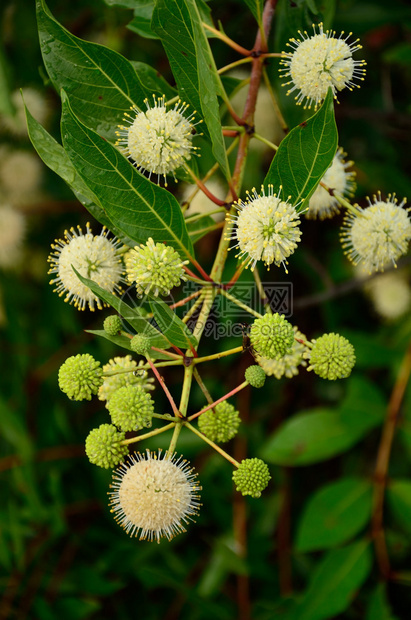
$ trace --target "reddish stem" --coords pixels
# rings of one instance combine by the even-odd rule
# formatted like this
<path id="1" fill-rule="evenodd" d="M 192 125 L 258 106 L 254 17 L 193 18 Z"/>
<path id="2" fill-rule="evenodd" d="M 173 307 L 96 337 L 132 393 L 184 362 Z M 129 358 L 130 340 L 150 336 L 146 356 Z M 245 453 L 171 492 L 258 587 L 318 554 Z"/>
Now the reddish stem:
<path id="1" fill-rule="evenodd" d="M 182 417 L 182 416 L 176 405 L 174 400 L 165 383 L 163 379 L 154 365 L 151 358 L 147 357 L 147 360 L 152 370 L 164 391 L 169 401 L 174 413 L 176 417 Z"/>
<path id="2" fill-rule="evenodd" d="M 206 407 L 205 408 L 189 417 L 189 421 L 191 421 L 199 416 L 206 411 L 214 407 L 227 399 L 243 389 L 248 385 L 249 385 L 248 381 L 245 381 L 231 391 L 219 399 L 210 404 Z"/>

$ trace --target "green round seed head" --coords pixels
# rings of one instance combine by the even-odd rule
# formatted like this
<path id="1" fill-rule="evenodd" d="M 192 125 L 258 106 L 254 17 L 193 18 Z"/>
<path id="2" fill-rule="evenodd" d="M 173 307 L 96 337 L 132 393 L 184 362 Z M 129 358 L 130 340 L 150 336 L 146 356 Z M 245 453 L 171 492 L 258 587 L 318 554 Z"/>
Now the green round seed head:
<path id="1" fill-rule="evenodd" d="M 67 359 L 59 369 L 58 378 L 59 388 L 72 400 L 91 400 L 92 396 L 97 394 L 99 388 L 102 383 L 102 369 L 99 362 L 94 359 L 90 354 L 78 354 Z"/>
<path id="2" fill-rule="evenodd" d="M 122 321 L 118 315 L 109 315 L 104 321 L 103 326 L 104 330 L 108 335 L 113 336 L 117 335 L 122 328 Z"/>
<path id="3" fill-rule="evenodd" d="M 262 317 L 255 320 L 250 329 L 250 341 L 255 351 L 260 355 L 269 359 L 279 359 L 285 355 L 293 345 L 294 339 L 294 333 L 292 325 L 282 316 L 284 315 L 274 314 L 267 314 Z"/>
<path id="4" fill-rule="evenodd" d="M 145 427 L 151 427 L 152 423 L 152 415 L 154 412 L 154 403 L 149 394 L 141 387 L 137 385 L 128 385 L 116 390 L 106 405 L 110 413 L 113 424 L 125 431 L 132 431 L 139 430 Z"/>
<path id="5" fill-rule="evenodd" d="M 249 383 L 253 387 L 257 388 L 261 388 L 265 385 L 266 375 L 264 371 L 260 366 L 256 365 L 252 365 L 247 368 L 245 372 L 245 378 Z"/>
<path id="6" fill-rule="evenodd" d="M 236 490 L 242 493 L 243 496 L 248 495 L 257 498 L 261 496 L 261 492 L 266 488 L 271 477 L 267 464 L 260 459 L 256 458 L 242 460 L 239 467 L 233 473 L 233 480 L 236 486 Z"/>
<path id="7" fill-rule="evenodd" d="M 131 350 L 140 355 L 146 356 L 149 354 L 151 347 L 149 338 L 143 335 L 137 334 L 132 339 L 130 343 Z"/>
<path id="8" fill-rule="evenodd" d="M 334 333 L 328 333 L 313 341 L 313 346 L 310 352 L 310 365 L 307 370 L 312 370 L 323 379 L 334 380 L 348 377 L 351 373 L 356 361 L 354 348 L 350 342 L 344 337 Z"/>
<path id="9" fill-rule="evenodd" d="M 201 432 L 208 438 L 217 443 L 223 443 L 227 442 L 237 434 L 240 423 L 239 412 L 234 407 L 225 400 L 213 408 L 206 411 L 198 417 L 198 425 Z"/>
<path id="10" fill-rule="evenodd" d="M 125 439 L 125 432 L 119 432 L 113 425 L 107 424 L 103 424 L 92 430 L 87 437 L 85 447 L 87 456 L 91 463 L 106 469 L 115 467 L 124 460 L 124 458 L 128 453 L 128 447 L 119 443 Z"/>

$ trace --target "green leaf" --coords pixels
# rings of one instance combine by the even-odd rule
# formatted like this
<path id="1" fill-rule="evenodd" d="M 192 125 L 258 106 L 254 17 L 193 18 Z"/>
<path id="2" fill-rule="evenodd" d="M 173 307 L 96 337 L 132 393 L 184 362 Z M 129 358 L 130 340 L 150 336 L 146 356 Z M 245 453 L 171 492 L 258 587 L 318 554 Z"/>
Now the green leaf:
<path id="1" fill-rule="evenodd" d="M 295 547 L 296 551 L 303 552 L 330 548 L 345 543 L 356 535 L 367 523 L 371 514 L 372 488 L 370 482 L 357 478 L 345 478 L 326 485 L 316 492 L 310 499 L 304 510 L 298 529 Z"/>
<path id="2" fill-rule="evenodd" d="M 43 0 L 37 0 L 37 17 L 41 49 L 46 69 L 57 91 L 64 89 L 70 94 L 73 108 L 80 119 L 89 127 L 96 129 L 102 135 L 113 140 L 116 128 L 122 121 L 124 113 L 134 104 L 140 107 L 144 107 L 144 99 L 152 97 L 153 92 L 160 97 L 164 93 L 160 90 L 152 90 L 152 83 L 148 86 L 139 78 L 130 62 L 116 52 L 101 45 L 84 41 L 71 34 L 55 20 Z"/>
<path id="3" fill-rule="evenodd" d="M 260 27 L 262 24 L 262 12 L 264 3 L 260 0 L 244 0 L 245 3 L 248 7 L 252 13 L 258 24 Z"/>
<path id="4" fill-rule="evenodd" d="M 263 447 L 261 456 L 272 463 L 284 465 L 306 465 L 328 459 L 344 452 L 349 449 L 373 428 L 381 423 L 384 417 L 385 409 L 384 399 L 377 387 L 367 380 L 353 375 L 346 381 L 347 393 L 338 410 L 316 409 L 300 412 L 280 426 Z"/>
<path id="5" fill-rule="evenodd" d="M 369 599 L 369 603 L 367 609 L 367 614 L 365 620 L 397 620 L 394 616 L 391 611 L 387 597 L 386 588 L 386 584 L 380 583 L 376 588 Z"/>
<path id="6" fill-rule="evenodd" d="M 160 332 L 144 318 L 136 307 L 132 308 L 121 299 L 100 287 L 96 282 L 84 277 L 73 267 L 74 272 L 83 284 L 92 290 L 92 291 L 99 299 L 113 308 L 120 314 L 122 318 L 128 322 L 135 331 L 148 337 L 152 346 L 160 348 L 168 348 L 168 342 Z"/>
<path id="7" fill-rule="evenodd" d="M 320 409 L 313 409 L 298 413 L 281 425 L 277 431 L 270 437 L 261 450 L 261 457 L 271 463 L 291 466 L 300 465 L 306 465 L 328 459 L 347 450 L 356 440 L 341 421 L 338 413 L 332 410 Z"/>
<path id="8" fill-rule="evenodd" d="M 158 35 L 153 30 L 151 26 L 151 21 L 155 3 L 154 0 L 133 0 L 134 16 L 131 22 L 127 26 L 128 29 L 145 38 L 154 39 L 159 39 Z"/>
<path id="9" fill-rule="evenodd" d="M 299 620 L 328 620 L 341 613 L 348 608 L 357 591 L 368 576 L 372 566 L 372 559 L 368 541 L 360 541 L 340 549 L 330 551 L 317 566 L 311 579 L 308 587 L 296 611 L 295 618 Z"/>
<path id="10" fill-rule="evenodd" d="M 137 61 L 130 61 L 139 78 L 151 92 L 160 92 L 166 96 L 166 99 L 172 99 L 178 95 L 178 93 L 176 89 L 170 85 L 158 71 L 145 63 Z"/>
<path id="11" fill-rule="evenodd" d="M 331 164 L 337 149 L 338 135 L 334 115 L 334 108 L 332 92 L 330 88 L 320 109 L 310 118 L 293 129 L 280 144 L 279 148 L 274 157 L 264 182 L 265 185 L 272 184 L 277 193 L 281 188 L 281 194 L 284 198 L 291 197 L 291 202 L 295 205 L 299 204 L 296 210 L 300 211 L 306 208 L 310 197 L 313 193 L 324 174 Z"/>
<path id="12" fill-rule="evenodd" d="M 157 0 L 153 14 L 152 27 L 157 32 L 161 39 L 168 57 L 182 99 L 191 105 L 205 122 L 204 134 L 211 138 L 213 153 L 224 175 L 228 178 L 229 172 L 224 140 L 222 133 L 217 95 L 221 94 L 221 85 L 207 38 L 202 25 L 199 11 L 194 0 Z"/>
<path id="13" fill-rule="evenodd" d="M 130 345 L 131 339 L 125 336 L 119 334 L 117 335 L 110 335 L 104 330 L 84 330 L 88 333 L 104 338 L 109 341 L 116 345 L 129 351 L 131 351 L 131 347 Z"/>
<path id="14" fill-rule="evenodd" d="M 136 243 L 145 243 L 150 236 L 156 242 L 163 242 L 175 248 L 181 255 L 192 256 L 192 244 L 185 225 L 185 221 L 178 202 L 171 193 L 152 183 L 137 171 L 123 155 L 113 146 L 79 121 L 71 110 L 67 97 L 63 91 L 62 133 L 64 146 L 73 164 L 85 183 L 97 197 L 100 204 L 115 227 Z"/>
<path id="15" fill-rule="evenodd" d="M 158 299 L 150 301 L 150 308 L 153 313 L 155 320 L 164 336 L 175 346 L 185 348 L 189 347 L 190 343 L 194 346 L 197 344 L 197 340 L 188 328 L 182 321 L 163 301 Z"/>
<path id="16" fill-rule="evenodd" d="M 0 434 L 2 438 L 12 445 L 15 451 L 24 459 L 29 459 L 33 453 L 33 448 L 28 431 L 21 419 L 6 403 L 1 397 L 0 400 Z"/>
<path id="17" fill-rule="evenodd" d="M 389 482 L 387 489 L 387 502 L 393 514 L 399 522 L 408 533 L 411 533 L 411 481 L 406 479 L 394 479 Z"/>
<path id="18" fill-rule="evenodd" d="M 193 244 L 194 244 L 211 230 L 213 229 L 216 223 L 211 216 L 205 214 L 201 217 L 191 222 L 186 222 L 187 228 L 189 234 Z"/>

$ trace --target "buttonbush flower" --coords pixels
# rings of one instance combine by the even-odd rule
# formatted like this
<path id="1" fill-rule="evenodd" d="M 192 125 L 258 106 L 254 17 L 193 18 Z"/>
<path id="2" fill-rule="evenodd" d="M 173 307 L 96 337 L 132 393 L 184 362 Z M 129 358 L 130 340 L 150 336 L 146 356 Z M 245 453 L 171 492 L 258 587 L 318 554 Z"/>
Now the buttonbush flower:
<path id="1" fill-rule="evenodd" d="M 103 327 L 107 335 L 113 336 L 118 335 L 119 331 L 121 331 L 123 324 L 120 316 L 116 315 L 110 315 L 104 320 Z"/>
<path id="2" fill-rule="evenodd" d="M 147 391 L 155 389 L 153 385 L 154 379 L 148 376 L 147 370 L 140 368 L 145 363 L 141 359 L 138 364 L 132 358 L 130 354 L 123 357 L 116 357 L 103 366 L 103 373 L 117 373 L 110 376 L 103 376 L 103 382 L 98 391 L 98 398 L 102 401 L 106 400 L 108 401 L 115 392 L 122 387 L 129 385 L 137 385 Z M 123 372 L 128 370 L 130 372 Z"/>
<path id="3" fill-rule="evenodd" d="M 294 338 L 294 333 L 292 325 L 282 315 L 276 314 L 267 314 L 262 317 L 255 320 L 251 326 L 250 333 L 250 341 L 256 353 L 269 359 L 279 359 L 285 355 L 293 346 Z"/>
<path id="4" fill-rule="evenodd" d="M 122 151 L 134 164 L 138 170 L 147 170 L 151 179 L 151 174 L 157 174 L 158 180 L 161 175 L 166 180 L 166 174 L 173 173 L 183 165 L 185 161 L 190 159 L 191 153 L 195 148 L 192 144 L 193 134 L 195 123 L 194 113 L 184 117 L 188 105 L 179 100 L 172 109 L 167 110 L 164 96 L 157 98 L 153 94 L 153 106 L 151 106 L 149 100 L 145 99 L 146 111 L 142 111 L 136 106 L 131 106 L 132 114 L 126 113 L 123 120 L 129 125 L 121 125 L 116 133 L 118 137 L 116 144 L 122 147 Z"/>
<path id="5" fill-rule="evenodd" d="M 100 467 L 107 469 L 116 467 L 124 458 L 128 453 L 128 447 L 119 443 L 125 439 L 125 432 L 119 432 L 112 424 L 103 424 L 92 430 L 87 437 L 85 447 L 87 456 L 90 462 Z"/>
<path id="6" fill-rule="evenodd" d="M 301 237 L 301 233 L 298 226 L 300 222 L 299 216 L 294 206 L 286 201 L 281 200 L 279 195 L 274 194 L 273 186 L 269 184 L 267 196 L 263 185 L 259 196 L 254 188 L 252 191 L 252 195 L 248 194 L 246 202 L 240 201 L 234 204 L 239 214 L 228 214 L 226 219 L 236 225 L 230 236 L 238 242 L 234 247 L 240 250 L 236 256 L 245 261 L 245 266 L 254 269 L 257 261 L 262 260 L 268 268 L 273 262 L 277 267 L 281 264 L 285 267 L 288 258 L 294 251 Z"/>
<path id="7" fill-rule="evenodd" d="M 344 159 L 345 154 L 342 148 L 339 147 L 331 165 L 322 178 L 321 181 L 340 196 L 352 196 L 355 189 L 355 181 L 354 183 L 355 173 L 346 169 L 354 165 L 352 161 L 345 162 Z M 333 217 L 339 210 L 339 205 L 338 200 L 319 184 L 309 201 L 309 207 L 305 215 L 307 219 L 324 219 Z"/>
<path id="8" fill-rule="evenodd" d="M 72 268 L 73 265 L 82 276 L 92 280 L 104 289 L 112 293 L 121 291 L 119 284 L 122 280 L 123 268 L 118 248 L 123 244 L 115 238 L 109 239 L 107 230 L 104 226 L 100 235 L 93 236 L 89 223 L 87 223 L 85 235 L 79 225 L 77 231 L 73 228 L 65 231 L 63 240 L 58 240 L 51 246 L 53 251 L 48 258 L 51 268 L 48 273 L 58 275 L 49 283 L 57 285 L 55 291 L 61 296 L 66 293 L 65 302 L 72 303 L 78 310 L 84 310 L 88 304 L 90 310 L 101 309 L 102 304 L 92 291 L 79 280 Z"/>
<path id="9" fill-rule="evenodd" d="M 294 341 L 288 353 L 278 359 L 269 359 L 263 356 L 257 355 L 256 360 L 268 377 L 274 375 L 278 380 L 283 376 L 290 378 L 298 374 L 299 370 L 299 366 L 307 366 L 305 359 L 307 352 L 307 347 L 297 340 L 307 341 L 306 336 L 302 334 L 294 325 L 293 329 L 294 333 Z"/>
<path id="10" fill-rule="evenodd" d="M 342 32 L 337 39 L 335 31 L 323 31 L 323 24 L 318 24 L 318 33 L 314 24 L 312 37 L 306 32 L 299 31 L 300 39 L 291 39 L 287 44 L 292 51 L 282 53 L 280 73 L 282 78 L 292 78 L 283 86 L 292 85 L 287 94 L 297 91 L 296 100 L 298 105 L 302 104 L 306 99 L 305 108 L 310 108 L 313 103 L 317 106 L 325 98 L 330 86 L 334 95 L 345 88 L 351 90 L 355 87 L 360 87 L 352 80 L 363 80 L 365 73 L 365 61 L 353 60 L 352 54 L 361 48 L 357 40 L 349 43 L 350 34 L 344 38 Z"/>
<path id="11" fill-rule="evenodd" d="M 391 271 L 375 277 L 365 284 L 364 288 L 370 298 L 377 313 L 383 318 L 389 321 L 393 321 L 402 316 L 411 309 L 411 290 L 408 279 L 404 273 L 393 272 Z"/>
<path id="12" fill-rule="evenodd" d="M 249 495 L 255 498 L 259 498 L 262 492 L 267 486 L 271 477 L 267 464 L 260 459 L 256 458 L 242 460 L 238 469 L 234 470 L 232 478 L 236 486 L 236 490 L 242 493 L 242 496 Z"/>
<path id="13" fill-rule="evenodd" d="M 201 432 L 212 441 L 219 443 L 223 443 L 227 442 L 237 434 L 240 423 L 239 413 L 234 406 L 225 400 L 217 405 L 212 409 L 207 410 L 199 417 L 198 424 Z"/>
<path id="14" fill-rule="evenodd" d="M 99 388 L 102 383 L 102 369 L 100 366 L 100 362 L 95 360 L 90 354 L 78 354 L 67 359 L 59 369 L 58 378 L 59 388 L 72 400 L 91 400 L 92 396 L 97 394 Z"/>
<path id="15" fill-rule="evenodd" d="M 185 459 L 172 457 L 147 451 L 145 455 L 135 453 L 113 473 L 112 491 L 109 493 L 111 510 L 117 522 L 132 537 L 139 536 L 139 540 L 158 541 L 164 536 L 169 540 L 179 533 L 187 531 L 184 526 L 198 515 L 200 506 L 199 499 L 200 487 L 197 480 L 197 474 Z"/>
<path id="16" fill-rule="evenodd" d="M 151 427 L 152 423 L 152 415 L 154 412 L 154 403 L 151 397 L 140 385 L 130 384 L 116 390 L 107 403 L 107 407 L 109 411 L 113 423 L 123 431 L 131 431 L 139 430 L 145 427 Z"/>
<path id="17" fill-rule="evenodd" d="M 383 271 L 386 266 L 390 264 L 396 265 L 397 259 L 407 252 L 409 240 L 411 239 L 411 222 L 407 212 L 411 209 L 402 209 L 405 199 L 399 205 L 394 195 L 389 195 L 386 202 L 381 200 L 381 193 L 374 197 L 374 204 L 369 201 L 369 206 L 364 209 L 358 208 L 355 214 L 349 212 L 346 216 L 341 236 L 343 248 L 351 261 L 356 265 L 361 264 L 369 274 L 374 271 Z"/>
<path id="18" fill-rule="evenodd" d="M 334 333 L 324 334 L 324 335 L 317 339 L 312 341 L 312 348 L 309 354 L 310 364 L 307 370 L 312 370 L 323 379 L 334 380 L 348 377 L 351 373 L 356 361 L 354 348 L 348 340 L 339 334 Z"/>
<path id="19" fill-rule="evenodd" d="M 245 372 L 245 378 L 249 383 L 253 387 L 257 388 L 261 388 L 264 386 L 266 378 L 266 374 L 262 367 L 256 365 L 252 365 L 247 368 Z"/>
<path id="20" fill-rule="evenodd" d="M 145 294 L 151 293 L 156 296 L 167 296 L 172 288 L 179 285 L 181 280 L 185 280 L 185 273 L 183 267 L 189 261 L 182 261 L 177 251 L 170 246 L 160 243 L 154 243 L 153 239 L 149 238 L 146 244 L 141 244 L 128 252 L 125 260 L 128 280 L 132 283 L 136 283 L 137 294 L 141 296 Z"/>

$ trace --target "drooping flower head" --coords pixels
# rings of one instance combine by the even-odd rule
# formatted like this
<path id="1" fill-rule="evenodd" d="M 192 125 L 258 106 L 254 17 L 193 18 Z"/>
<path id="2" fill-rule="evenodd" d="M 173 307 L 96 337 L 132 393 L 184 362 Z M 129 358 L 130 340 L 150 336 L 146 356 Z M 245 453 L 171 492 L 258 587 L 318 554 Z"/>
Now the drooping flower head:
<path id="1" fill-rule="evenodd" d="M 353 165 L 352 161 L 345 162 L 344 159 L 345 154 L 342 148 L 339 147 L 331 165 L 325 173 L 321 180 L 329 188 L 341 196 L 352 196 L 355 189 L 355 172 L 346 170 Z M 309 207 L 305 215 L 307 219 L 323 219 L 330 218 L 339 212 L 339 203 L 335 196 L 331 194 L 323 187 L 319 184 L 309 201 Z"/>
<path id="2" fill-rule="evenodd" d="M 47 260 L 52 264 L 48 274 L 58 274 L 49 284 L 57 284 L 55 291 L 61 296 L 66 293 L 65 302 L 72 303 L 80 310 L 84 310 L 88 304 L 90 310 L 101 309 L 102 304 L 92 291 L 79 280 L 72 268 L 73 265 L 81 275 L 96 282 L 99 286 L 110 292 L 120 292 L 120 283 L 122 279 L 123 267 L 118 248 L 123 244 L 115 238 L 108 239 L 108 232 L 104 226 L 100 235 L 93 235 L 89 224 L 87 222 L 85 235 L 80 226 L 77 231 L 73 228 L 65 231 L 63 240 L 58 240 L 51 246 L 53 251 Z"/>
<path id="3" fill-rule="evenodd" d="M 171 109 L 167 110 L 164 96 L 157 98 L 153 94 L 153 106 L 151 106 L 149 100 L 145 99 L 146 111 L 142 111 L 136 106 L 131 106 L 132 114 L 126 113 L 123 120 L 129 125 L 120 125 L 116 134 L 118 138 L 116 145 L 121 146 L 124 153 L 134 164 L 138 170 L 145 170 L 152 174 L 156 174 L 158 178 L 162 175 L 166 181 L 166 175 L 174 172 L 183 165 L 185 161 L 190 159 L 191 153 L 195 148 L 192 144 L 193 134 L 195 123 L 194 113 L 186 117 L 185 115 L 188 105 L 179 100 Z"/>
<path id="4" fill-rule="evenodd" d="M 113 482 L 110 486 L 114 490 L 109 493 L 111 510 L 120 526 L 132 537 L 139 536 L 139 540 L 159 541 L 164 536 L 169 540 L 179 533 L 186 531 L 184 525 L 198 515 L 200 506 L 199 499 L 200 487 L 197 480 L 197 475 L 186 460 L 173 456 L 151 453 L 147 450 L 146 454 L 135 453 L 130 458 L 130 462 L 122 464 L 113 474 Z"/>
<path id="5" fill-rule="evenodd" d="M 297 91 L 296 100 L 298 105 L 302 104 L 306 99 L 305 108 L 310 108 L 313 103 L 317 106 L 325 98 L 330 86 L 334 95 L 345 88 L 351 90 L 355 87 L 359 87 L 353 80 L 363 80 L 365 73 L 365 61 L 353 60 L 352 54 L 362 47 L 357 40 L 349 43 L 348 40 L 352 33 L 343 39 L 343 31 L 337 39 L 335 31 L 323 31 L 323 24 L 318 24 L 318 33 L 314 24 L 312 37 L 306 32 L 299 31 L 300 39 L 291 39 L 287 44 L 293 51 L 282 53 L 283 58 L 280 63 L 283 67 L 279 69 L 283 78 L 292 78 L 283 86 L 292 85 L 287 94 Z"/>
<path id="6" fill-rule="evenodd" d="M 128 280 L 132 283 L 136 283 L 137 294 L 141 296 L 145 294 L 151 293 L 156 296 L 167 296 L 172 288 L 179 285 L 181 279 L 185 280 L 183 267 L 189 261 L 182 261 L 177 251 L 170 246 L 160 243 L 154 243 L 153 239 L 149 238 L 146 244 L 141 244 L 128 252 L 125 260 Z"/>
<path id="7" fill-rule="evenodd" d="M 409 240 L 411 239 L 411 223 L 408 213 L 409 209 L 402 208 L 405 203 L 405 198 L 399 205 L 394 195 L 389 195 L 386 201 L 381 201 L 381 193 L 374 197 L 374 204 L 369 201 L 369 206 L 364 209 L 358 208 L 356 214 L 349 212 L 346 217 L 341 235 L 342 244 L 349 259 L 356 265 L 361 264 L 369 274 L 374 271 L 383 271 L 387 265 L 396 265 L 396 260 L 407 252 Z"/>
<path id="8" fill-rule="evenodd" d="M 228 214 L 226 219 L 236 225 L 231 234 L 231 238 L 235 239 L 237 243 L 234 247 L 239 249 L 238 257 L 245 262 L 245 266 L 254 269 L 257 261 L 262 260 L 268 268 L 274 263 L 278 267 L 281 263 L 286 269 L 287 259 L 294 251 L 301 237 L 301 232 L 299 228 L 300 219 L 295 207 L 287 201 L 281 200 L 279 196 L 273 193 L 273 185 L 269 185 L 267 196 L 263 185 L 259 196 L 254 188 L 252 194 L 248 194 L 246 202 L 240 201 L 235 204 L 238 214 L 234 215 Z"/>

